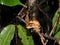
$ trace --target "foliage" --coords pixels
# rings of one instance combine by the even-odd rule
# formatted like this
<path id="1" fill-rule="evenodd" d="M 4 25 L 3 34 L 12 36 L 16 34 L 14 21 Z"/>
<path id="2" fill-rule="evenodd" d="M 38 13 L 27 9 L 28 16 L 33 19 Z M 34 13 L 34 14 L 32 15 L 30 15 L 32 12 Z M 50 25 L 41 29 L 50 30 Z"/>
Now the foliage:
<path id="1" fill-rule="evenodd" d="M 10 45 L 10 43 L 14 36 L 15 26 L 13 25 L 9 25 L 3 29 L 0 34 L 0 45 Z"/>
<path id="2" fill-rule="evenodd" d="M 16 25 L 8 25 L 7 27 L 3 27 L 5 28 L 1 31 L 0 36 L 0 45 L 10 45 L 11 41 L 12 40 L 14 36 L 15 28 Z M 31 35 L 29 35 L 28 30 L 23 27 L 24 26 L 18 25 L 17 24 L 18 36 L 18 37 L 22 39 L 21 41 L 23 45 L 34 45 L 34 43 L 33 39 Z M 10 6 L 10 7 L 18 5 L 23 5 L 21 6 L 27 7 L 19 0 L 0 0 L 0 4 L 3 5 Z M 54 37 L 56 38 L 60 38 L 60 20 L 59 20 L 56 30 L 54 33 Z M 43 9 L 43 14 L 45 12 L 49 12 L 50 10 L 50 6 L 48 5 L 41 5 L 41 7 L 39 8 Z M 58 10 L 57 10 L 52 20 L 52 27 L 53 27 L 56 21 L 56 18 L 57 20 L 59 13 L 58 15 Z M 43 15 L 44 19 L 46 18 L 44 17 Z M 47 16 L 49 17 L 48 14 Z M 44 20 L 43 22 L 45 23 Z M 42 14 L 41 12 L 40 14 Z M 47 1 L 47 3 L 48 3 L 48 2 Z M 44 3 L 43 2 L 43 4 L 44 4 Z"/>
<path id="3" fill-rule="evenodd" d="M 8 6 L 12 6 L 21 5 L 25 7 L 25 5 L 19 0 L 0 0 L 0 4 Z"/>
<path id="4" fill-rule="evenodd" d="M 27 35 L 27 30 L 20 25 L 17 26 L 18 30 L 18 34 L 19 38 L 23 39 L 20 41 L 24 44 L 22 45 L 34 45 L 34 40 L 33 42 L 32 36 Z"/>
<path id="5" fill-rule="evenodd" d="M 55 23 L 58 16 L 58 11 L 55 12 L 57 13 L 55 13 L 53 18 L 52 21 L 52 25 L 53 27 Z"/>
<path id="6" fill-rule="evenodd" d="M 9 25 L 3 29 L 0 34 L 0 45 L 10 45 L 10 43 L 14 36 L 15 29 L 15 25 Z M 28 36 L 27 34 L 27 30 L 23 27 L 20 25 L 17 26 L 18 30 L 18 35 L 20 39 L 21 37 L 23 45 L 34 45 L 34 40 L 33 42 L 32 36 Z"/>
<path id="7" fill-rule="evenodd" d="M 10 25 L 6 27 L 2 30 L 0 40 L 1 38 L 0 43 L 2 45 L 10 45 L 10 43 L 14 36 L 15 26 L 16 25 Z M 25 29 L 21 26 L 20 25 L 16 27 L 18 27 L 18 34 L 21 39 L 22 37 L 22 41 L 23 45 L 34 45 L 34 43 L 32 37 L 33 36 L 27 36 L 27 34 L 26 29 Z M 0 0 L 0 4 L 8 6 L 12 6 L 21 5 L 25 7 L 27 7 L 23 4 L 22 3 L 20 0 Z M 25 31 L 24 32 L 24 30 L 25 30 Z M 4 42 L 3 43 L 3 41 L 4 41 Z"/>
<path id="8" fill-rule="evenodd" d="M 60 22 L 60 19 L 59 20 L 56 31 L 54 33 L 57 33 L 53 36 L 57 38 L 60 38 L 60 31 L 59 31 L 60 30 L 60 23 L 59 22 Z M 58 14 L 58 10 L 56 12 L 53 18 L 53 20 L 52 20 L 52 26 L 54 26 L 54 24 L 55 24 L 56 20 L 58 17 L 59 14 Z M 59 17 L 60 18 L 60 17 Z"/>
<path id="9" fill-rule="evenodd" d="M 60 31 L 56 33 L 54 37 L 59 38 L 60 38 Z"/>

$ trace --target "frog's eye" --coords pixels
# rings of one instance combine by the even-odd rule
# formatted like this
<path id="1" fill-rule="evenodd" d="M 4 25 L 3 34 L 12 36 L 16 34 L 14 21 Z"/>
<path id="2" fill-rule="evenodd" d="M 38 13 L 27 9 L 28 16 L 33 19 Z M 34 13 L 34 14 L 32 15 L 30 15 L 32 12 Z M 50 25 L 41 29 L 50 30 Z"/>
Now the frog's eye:
<path id="1" fill-rule="evenodd" d="M 34 28 L 32 26 L 33 24 L 32 23 L 28 23 L 27 25 L 26 23 L 26 28 L 29 29 Z"/>

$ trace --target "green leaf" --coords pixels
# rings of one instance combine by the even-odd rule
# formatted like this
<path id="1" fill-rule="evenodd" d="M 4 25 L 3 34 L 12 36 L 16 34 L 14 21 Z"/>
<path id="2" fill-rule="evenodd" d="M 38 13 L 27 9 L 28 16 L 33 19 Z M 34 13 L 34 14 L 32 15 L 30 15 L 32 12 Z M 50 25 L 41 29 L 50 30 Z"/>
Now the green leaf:
<path id="1" fill-rule="evenodd" d="M 57 20 L 59 13 L 58 15 L 58 10 L 57 10 L 52 20 L 52 28 Z M 60 22 L 59 24 L 60 20 L 59 18 L 59 20 L 56 31 L 54 33 L 58 32 L 58 31 L 60 27 Z"/>
<path id="2" fill-rule="evenodd" d="M 59 23 L 55 32 L 58 32 L 60 29 L 60 25 Z"/>
<path id="3" fill-rule="evenodd" d="M 58 9 L 54 15 L 53 19 L 52 20 L 52 25 L 53 27 L 55 23 L 58 16 Z"/>
<path id="4" fill-rule="evenodd" d="M 17 25 L 18 30 L 18 34 L 19 38 L 23 39 L 20 41 L 24 44 L 22 45 L 34 45 L 34 40 L 33 42 L 32 36 L 28 36 L 27 33 L 26 29 L 20 25 Z"/>
<path id="5" fill-rule="evenodd" d="M 0 4 L 1 4 L 1 0 L 0 0 Z"/>
<path id="6" fill-rule="evenodd" d="M 60 31 L 56 33 L 54 37 L 56 38 L 60 38 Z"/>
<path id="7" fill-rule="evenodd" d="M 0 0 L 0 4 L 8 6 L 12 6 L 21 5 L 25 7 L 25 5 L 19 0 Z"/>
<path id="8" fill-rule="evenodd" d="M 9 25 L 3 29 L 0 34 L 0 45 L 10 45 L 10 43 L 14 36 L 15 26 L 13 25 Z"/>

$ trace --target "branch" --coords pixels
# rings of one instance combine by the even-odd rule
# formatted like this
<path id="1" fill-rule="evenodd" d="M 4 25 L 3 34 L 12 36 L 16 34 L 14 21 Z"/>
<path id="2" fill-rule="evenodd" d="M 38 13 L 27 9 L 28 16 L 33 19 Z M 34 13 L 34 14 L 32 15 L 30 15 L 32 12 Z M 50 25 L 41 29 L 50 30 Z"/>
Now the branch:
<path id="1" fill-rule="evenodd" d="M 54 25 L 49 35 L 50 37 L 52 35 L 58 24 L 59 20 L 59 15 L 56 16 L 58 16 Z"/>
<path id="2" fill-rule="evenodd" d="M 51 37 L 51 36 L 56 28 L 58 24 L 59 20 L 59 16 L 58 14 L 57 21 L 56 20 L 55 24 L 52 29 L 49 35 L 48 37 L 48 35 L 44 35 L 44 36 L 49 38 L 53 40 L 56 40 L 58 43 L 60 40 L 60 39 L 55 38 Z M 45 42 L 47 45 L 48 39 L 47 42 Z"/>
<path id="3" fill-rule="evenodd" d="M 51 36 L 49 36 L 46 34 L 44 34 L 42 33 L 43 36 L 49 39 L 54 40 L 57 42 L 60 41 L 60 38 L 55 38 Z"/>

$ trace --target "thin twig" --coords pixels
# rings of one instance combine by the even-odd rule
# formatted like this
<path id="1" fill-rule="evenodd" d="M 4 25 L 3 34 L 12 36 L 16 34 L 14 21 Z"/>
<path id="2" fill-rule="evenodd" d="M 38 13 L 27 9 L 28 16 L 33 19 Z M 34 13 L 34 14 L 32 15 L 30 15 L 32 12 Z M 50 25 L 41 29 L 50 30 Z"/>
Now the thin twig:
<path id="1" fill-rule="evenodd" d="M 26 8 L 24 7 L 23 7 L 18 14 L 18 15 L 22 14 L 20 13 Z M 27 4 L 27 0 L 25 4 L 26 6 Z"/>
<path id="2" fill-rule="evenodd" d="M 51 18 L 49 17 L 47 13 L 46 13 L 41 9 L 40 9 L 38 5 L 39 10 L 45 15 L 50 22 L 51 22 Z M 48 41 L 48 39 L 47 39 L 44 44 L 46 45 Z"/>
<path id="3" fill-rule="evenodd" d="M 43 35 L 42 34 L 41 32 L 40 34 L 40 29 L 36 29 L 35 27 L 35 31 L 40 37 L 41 41 L 43 45 L 46 45 L 44 41 L 45 41 L 45 39 Z"/>
<path id="4" fill-rule="evenodd" d="M 18 15 L 17 18 L 26 24 L 26 21 L 20 17 Z"/>
<path id="5" fill-rule="evenodd" d="M 49 39 L 54 40 L 57 42 L 60 41 L 60 38 L 55 38 L 46 34 L 44 34 L 42 33 L 43 36 Z"/>
<path id="6" fill-rule="evenodd" d="M 53 33 L 57 26 L 59 22 L 59 18 L 60 14 L 59 14 L 56 20 L 55 24 L 52 29 L 48 37 L 49 38 L 57 41 L 58 43 L 60 40 L 60 39 L 55 38 L 51 37 L 50 37 Z M 60 12 L 60 4 L 59 2 L 58 12 Z M 48 36 L 46 35 L 45 35 L 46 37 Z M 60 3 L 60 0 L 59 1 Z M 46 41 L 46 43 L 47 43 L 47 42 Z"/>
<path id="7" fill-rule="evenodd" d="M 24 9 L 24 6 L 18 14 L 19 16 L 21 13 Z"/>
<path id="8" fill-rule="evenodd" d="M 45 41 L 44 35 L 42 33 L 38 32 L 37 32 L 40 37 L 42 44 L 45 45 L 47 44 L 48 40 Z"/>
<path id="9" fill-rule="evenodd" d="M 59 20 L 59 15 L 56 16 L 58 16 L 54 25 L 49 35 L 50 37 L 52 35 L 58 24 Z"/>
<path id="10" fill-rule="evenodd" d="M 16 30 L 15 28 L 15 33 L 16 45 L 18 44 L 18 40 L 17 36 L 18 38 L 17 31 L 17 27 L 15 25 Z"/>
<path id="11" fill-rule="evenodd" d="M 41 33 L 39 32 L 37 32 L 40 37 L 42 44 L 45 45 L 44 41 L 45 39 Z"/>
<path id="12" fill-rule="evenodd" d="M 57 22 L 56 20 L 55 24 L 52 29 L 49 35 L 50 37 L 52 35 L 58 24 L 59 20 L 59 15 L 57 18 Z M 60 41 L 58 39 L 51 37 L 48 38 L 58 41 Z M 47 42 L 45 42 L 47 45 L 48 39 Z M 46 35 L 45 35 L 46 37 L 48 36 Z"/>

